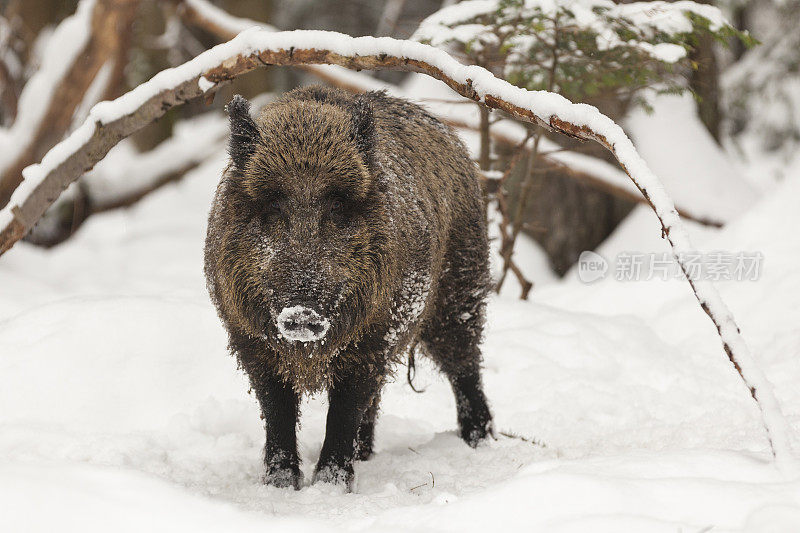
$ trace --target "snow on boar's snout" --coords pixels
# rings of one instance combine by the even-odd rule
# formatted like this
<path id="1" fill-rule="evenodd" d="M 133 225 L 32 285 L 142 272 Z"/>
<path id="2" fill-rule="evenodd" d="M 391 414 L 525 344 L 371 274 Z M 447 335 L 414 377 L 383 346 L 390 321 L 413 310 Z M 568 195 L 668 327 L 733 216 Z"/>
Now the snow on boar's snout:
<path id="1" fill-rule="evenodd" d="M 276 321 L 278 330 L 280 334 L 286 341 L 293 342 L 312 342 L 320 340 L 324 338 L 329 330 L 330 324 L 329 320 L 322 316 L 312 309 L 301 305 L 293 305 L 295 306 L 285 307 L 279 314 Z"/>

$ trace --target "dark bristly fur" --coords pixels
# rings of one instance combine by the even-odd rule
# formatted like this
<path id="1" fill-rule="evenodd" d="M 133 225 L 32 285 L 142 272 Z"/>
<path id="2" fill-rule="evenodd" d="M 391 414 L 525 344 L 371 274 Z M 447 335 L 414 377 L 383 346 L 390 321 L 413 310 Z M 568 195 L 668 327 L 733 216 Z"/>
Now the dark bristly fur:
<path id="1" fill-rule="evenodd" d="M 205 254 L 205 269 L 210 295 L 229 334 L 231 348 L 248 376 L 262 409 L 266 427 L 265 466 L 267 484 L 299 488 L 302 483 L 295 435 L 300 394 L 326 388 L 330 398 L 326 435 L 314 478 L 352 486 L 354 460 L 366 460 L 372 451 L 375 420 L 384 379 L 412 343 L 418 340 L 448 378 L 456 396 L 460 436 L 474 447 L 491 432 L 491 417 L 481 385 L 479 344 L 484 321 L 484 302 L 489 286 L 486 227 L 476 170 L 463 145 L 449 129 L 416 105 L 376 92 L 355 96 L 336 89 L 311 87 L 292 91 L 263 109 L 257 121 L 250 116 L 248 102 L 237 95 L 229 105 L 231 164 L 222 177 L 210 214 Z M 311 309 L 329 321 L 330 327 L 323 339 L 306 342 L 285 340 L 275 321 L 283 309 L 297 306 Z"/>

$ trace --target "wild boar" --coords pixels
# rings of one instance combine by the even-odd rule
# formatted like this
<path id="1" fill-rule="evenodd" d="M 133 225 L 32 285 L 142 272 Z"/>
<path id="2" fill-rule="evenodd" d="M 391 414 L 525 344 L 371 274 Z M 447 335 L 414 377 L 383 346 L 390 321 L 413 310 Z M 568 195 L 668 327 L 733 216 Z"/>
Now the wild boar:
<path id="1" fill-rule="evenodd" d="M 485 215 L 476 167 L 455 133 L 417 105 L 376 91 L 355 96 L 340 90 L 317 86 L 294 90 L 264 108 L 256 121 L 250 115 L 250 102 L 236 95 L 227 107 L 231 128 L 229 147 L 230 162 L 217 189 L 209 219 L 205 253 L 205 271 L 209 292 L 229 336 L 230 348 L 247 374 L 261 407 L 266 428 L 265 483 L 298 489 L 302 482 L 296 439 L 300 395 L 326 389 L 329 397 L 326 434 L 313 480 L 342 484 L 352 490 L 354 461 L 370 457 L 381 388 L 412 343 L 419 343 L 447 377 L 455 394 L 460 437 L 473 447 L 492 433 L 491 414 L 482 388 L 480 344 L 485 317 L 485 299 L 490 286 Z"/>

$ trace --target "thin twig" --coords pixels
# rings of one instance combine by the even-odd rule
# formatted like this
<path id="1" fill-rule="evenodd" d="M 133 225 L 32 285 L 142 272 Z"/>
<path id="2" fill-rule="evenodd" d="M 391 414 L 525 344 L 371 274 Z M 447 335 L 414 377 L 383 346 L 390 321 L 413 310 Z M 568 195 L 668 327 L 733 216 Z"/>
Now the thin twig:
<path id="1" fill-rule="evenodd" d="M 526 437 L 520 435 L 509 431 L 500 431 L 499 433 L 500 435 L 508 438 L 520 440 L 531 444 L 534 446 L 544 448 L 548 448 L 547 444 L 539 440 L 534 438 Z"/>
<path id="2" fill-rule="evenodd" d="M 530 194 L 533 189 L 533 185 L 538 157 L 538 148 L 542 135 L 539 129 L 534 135 L 534 141 L 532 149 L 529 155 L 528 165 L 526 171 L 517 201 L 517 208 L 511 226 L 511 234 L 501 250 L 501 256 L 503 260 L 503 269 L 496 286 L 496 292 L 500 292 L 508 273 L 511 268 L 511 259 L 518 236 L 522 228 L 522 221 Z M 526 299 L 531 288 L 523 282 L 522 292 L 520 298 L 524 300 Z"/>

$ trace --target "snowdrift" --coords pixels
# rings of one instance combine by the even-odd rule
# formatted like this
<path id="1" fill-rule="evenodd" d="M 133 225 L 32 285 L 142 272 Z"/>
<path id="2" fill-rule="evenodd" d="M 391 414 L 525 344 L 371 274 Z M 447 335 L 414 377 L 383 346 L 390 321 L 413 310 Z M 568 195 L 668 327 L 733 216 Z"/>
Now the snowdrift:
<path id="1" fill-rule="evenodd" d="M 486 387 L 501 437 L 475 451 L 457 439 L 453 398 L 444 380 L 421 360 L 415 385 L 426 393 L 411 392 L 402 367 L 386 392 L 378 424 L 376 457 L 356 466 L 357 486 L 353 495 L 325 485 L 307 486 L 297 493 L 260 484 L 263 433 L 256 403 L 225 347 L 226 338 L 207 298 L 201 270 L 205 217 L 225 156 L 221 153 L 178 185 L 165 188 L 129 210 L 94 216 L 72 240 L 48 252 L 20 243 L 0 264 L 0 488 L 2 522 L 7 530 L 156 531 L 305 530 L 394 531 L 513 530 L 587 531 L 764 530 L 767 526 L 800 528 L 800 481 L 787 481 L 769 461 L 768 444 L 754 403 L 719 347 L 719 340 L 684 281 L 580 284 L 575 277 L 534 290 L 532 303 L 502 297 L 492 300 L 486 350 Z M 796 434 L 800 424 L 799 358 L 800 281 L 795 274 L 800 244 L 790 231 L 800 223 L 795 204 L 800 188 L 798 175 L 725 230 L 693 235 L 703 249 L 759 250 L 766 258 L 759 281 L 723 283 L 720 287 L 756 353 Z M 299 444 L 307 480 L 321 446 L 326 399 L 316 396 L 305 405 Z M 608 244 L 608 254 L 630 242 L 640 251 L 658 250 L 658 222 L 650 212 L 638 212 Z"/>

